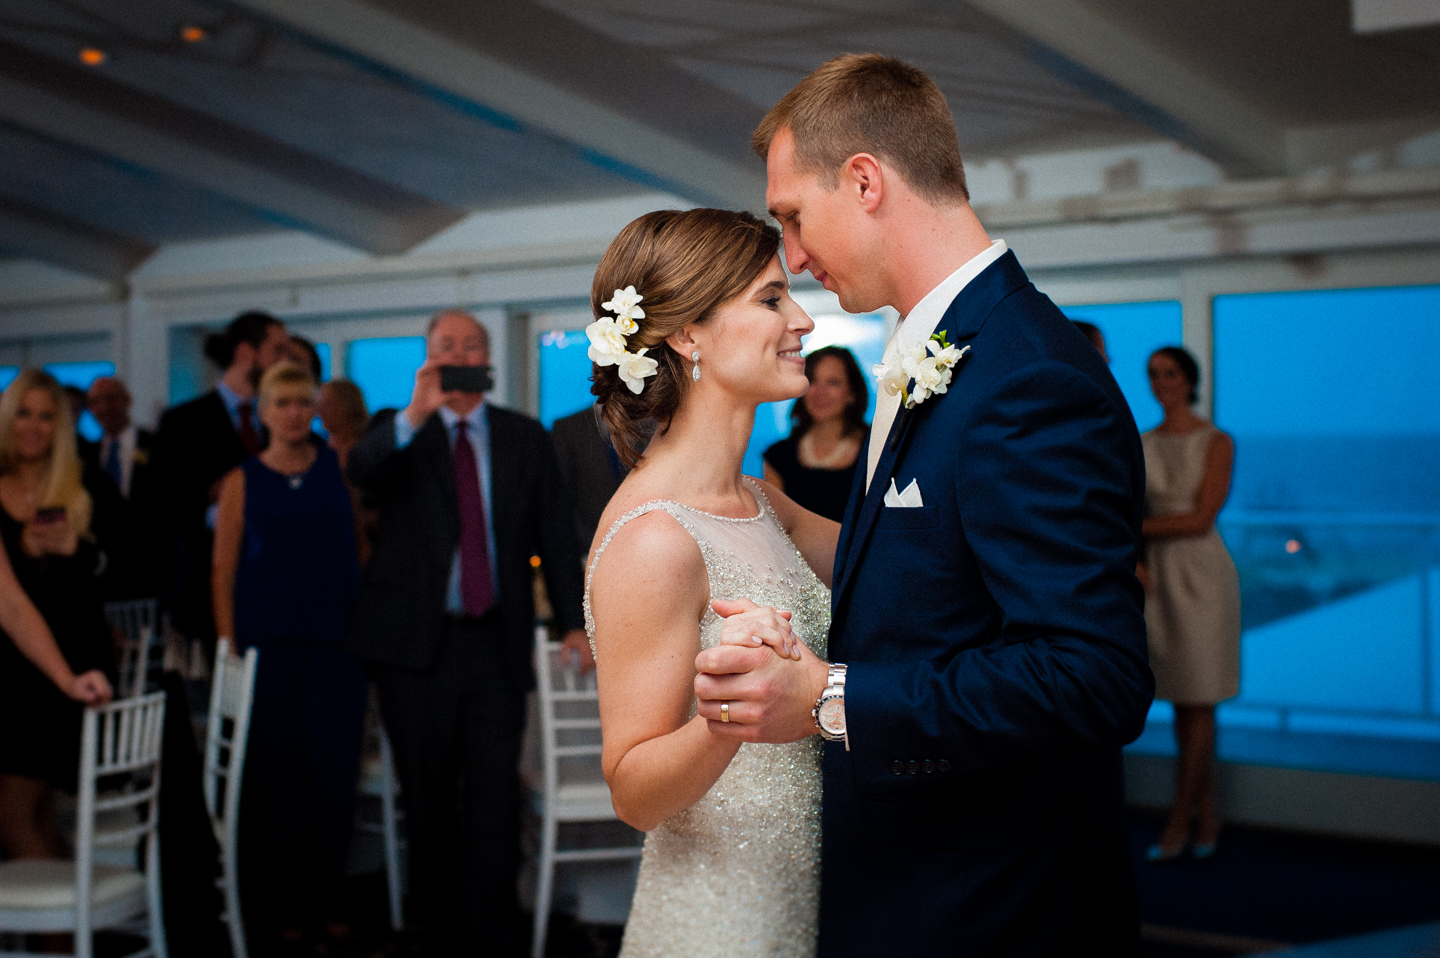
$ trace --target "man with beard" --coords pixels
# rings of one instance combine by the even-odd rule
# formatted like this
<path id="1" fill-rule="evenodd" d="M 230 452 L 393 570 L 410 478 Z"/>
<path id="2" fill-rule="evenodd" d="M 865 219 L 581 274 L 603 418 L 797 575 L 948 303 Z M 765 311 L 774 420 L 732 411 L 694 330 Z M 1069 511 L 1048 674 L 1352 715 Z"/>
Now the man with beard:
<path id="1" fill-rule="evenodd" d="M 171 545 L 171 578 L 163 589 L 174 627 L 186 638 L 213 641 L 214 631 L 210 599 L 211 557 L 215 511 L 220 482 L 227 473 L 263 448 L 262 428 L 257 415 L 256 393 L 259 379 L 269 367 L 286 358 L 289 338 L 282 321 L 268 314 L 252 310 L 235 318 L 223 332 L 212 334 L 205 341 L 205 355 L 224 372 L 214 388 L 199 397 L 167 410 L 160 419 L 155 457 L 162 505 L 162 533 Z"/>

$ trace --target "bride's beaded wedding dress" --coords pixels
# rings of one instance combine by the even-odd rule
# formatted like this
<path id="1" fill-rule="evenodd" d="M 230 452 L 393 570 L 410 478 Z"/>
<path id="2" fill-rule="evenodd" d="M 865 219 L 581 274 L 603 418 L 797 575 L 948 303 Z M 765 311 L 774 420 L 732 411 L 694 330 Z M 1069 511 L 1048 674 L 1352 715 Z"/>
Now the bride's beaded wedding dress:
<path id="1" fill-rule="evenodd" d="M 815 953 L 819 894 L 821 777 L 819 741 L 815 736 L 787 745 L 743 744 L 725 772 L 699 802 L 665 820 L 646 836 L 638 880 L 620 958 L 807 958 Z M 759 486 L 746 480 L 758 503 L 758 514 L 748 520 L 714 516 L 668 500 L 650 501 L 618 519 L 597 548 L 586 582 L 585 621 L 593 646 L 595 630 L 589 595 L 590 579 L 610 540 L 625 523 L 655 510 L 665 511 L 692 535 L 704 556 L 712 599 L 744 599 L 792 611 L 791 628 L 815 655 L 825 658 L 831 597 L 785 533 Z M 700 624 L 701 648 L 717 644 L 724 621 L 708 608 Z"/>

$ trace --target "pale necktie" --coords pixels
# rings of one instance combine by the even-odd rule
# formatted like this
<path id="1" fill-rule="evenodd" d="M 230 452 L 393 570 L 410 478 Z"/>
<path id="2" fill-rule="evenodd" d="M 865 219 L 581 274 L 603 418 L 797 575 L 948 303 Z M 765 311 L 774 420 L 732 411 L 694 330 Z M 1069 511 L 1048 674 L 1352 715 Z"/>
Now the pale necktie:
<path id="1" fill-rule="evenodd" d="M 867 468 L 866 489 L 867 493 L 878 464 L 879 459 L 887 441 L 889 433 L 900 407 L 900 395 L 892 395 L 881 385 L 877 384 L 878 391 L 875 414 L 873 418 L 867 457 Z M 898 338 L 899 332 L 898 327 L 886 347 L 881 362 L 889 367 L 899 356 Z"/>

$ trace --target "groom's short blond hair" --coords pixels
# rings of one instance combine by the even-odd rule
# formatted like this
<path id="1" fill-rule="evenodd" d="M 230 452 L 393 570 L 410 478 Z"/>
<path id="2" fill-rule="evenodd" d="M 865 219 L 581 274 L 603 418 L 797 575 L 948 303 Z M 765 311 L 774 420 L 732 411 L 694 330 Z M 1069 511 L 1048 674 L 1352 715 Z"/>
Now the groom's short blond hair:
<path id="1" fill-rule="evenodd" d="M 764 160 L 776 133 L 787 126 L 794 137 L 797 170 L 816 175 L 827 188 L 835 188 L 842 165 L 857 153 L 869 153 L 897 170 L 912 189 L 934 205 L 951 205 L 969 200 L 954 120 L 941 90 L 924 72 L 901 61 L 877 54 L 845 54 L 824 63 L 787 93 L 764 118 L 752 136 L 752 148 Z"/>

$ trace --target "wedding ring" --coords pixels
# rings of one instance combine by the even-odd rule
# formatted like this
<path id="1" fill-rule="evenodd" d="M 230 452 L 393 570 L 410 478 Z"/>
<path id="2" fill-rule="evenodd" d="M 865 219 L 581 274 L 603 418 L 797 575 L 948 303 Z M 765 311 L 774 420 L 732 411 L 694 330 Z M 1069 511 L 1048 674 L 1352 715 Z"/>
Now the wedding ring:
<path id="1" fill-rule="evenodd" d="M 730 720 L 730 702 L 722 702 L 720 706 L 721 723 L 728 723 Z"/>

